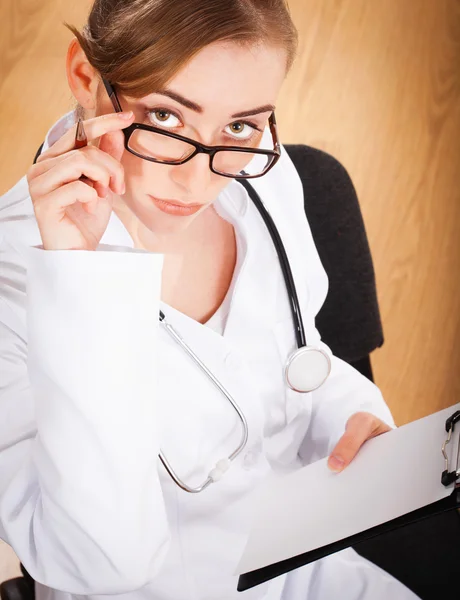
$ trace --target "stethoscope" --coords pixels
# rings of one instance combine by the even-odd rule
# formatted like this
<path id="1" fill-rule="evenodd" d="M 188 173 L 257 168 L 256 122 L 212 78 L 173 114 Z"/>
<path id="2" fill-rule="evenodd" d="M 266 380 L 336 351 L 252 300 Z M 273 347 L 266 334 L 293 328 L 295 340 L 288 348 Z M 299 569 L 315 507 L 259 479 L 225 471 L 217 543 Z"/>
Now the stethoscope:
<path id="1" fill-rule="evenodd" d="M 293 351 L 287 360 L 284 371 L 285 382 L 293 390 L 300 393 L 307 393 L 318 389 L 327 379 L 331 371 L 331 361 L 329 355 L 321 348 L 307 345 L 304 327 L 295 284 L 287 255 L 279 233 L 271 216 L 268 212 L 255 189 L 249 184 L 247 179 L 235 179 L 244 187 L 260 214 L 269 232 L 278 255 L 290 304 L 295 331 L 297 346 L 297 350 Z M 190 487 L 178 476 L 161 450 L 159 457 L 166 470 L 174 482 L 183 490 L 190 493 L 198 493 L 204 490 L 212 483 L 219 481 L 235 459 L 245 448 L 248 438 L 248 426 L 247 421 L 242 411 L 232 396 L 187 344 L 167 320 L 164 314 L 160 309 L 159 319 L 161 324 L 178 345 L 183 349 L 226 398 L 230 402 L 238 416 L 242 427 L 242 433 L 239 445 L 229 456 L 218 461 L 215 466 L 209 473 L 204 483 L 196 487 Z M 43 143 L 34 158 L 34 164 L 42 151 Z"/>

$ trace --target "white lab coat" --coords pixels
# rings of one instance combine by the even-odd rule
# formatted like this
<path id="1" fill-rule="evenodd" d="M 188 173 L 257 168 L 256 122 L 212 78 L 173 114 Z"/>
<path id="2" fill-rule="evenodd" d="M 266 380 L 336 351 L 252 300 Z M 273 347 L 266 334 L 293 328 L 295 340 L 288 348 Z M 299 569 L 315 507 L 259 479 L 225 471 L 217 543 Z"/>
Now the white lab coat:
<path id="1" fill-rule="evenodd" d="M 392 417 L 377 387 L 335 356 L 329 381 L 314 393 L 297 394 L 283 384 L 283 367 L 290 351 L 295 348 L 294 329 L 278 259 L 268 232 L 242 186 L 232 179 L 216 201 L 217 211 L 234 224 L 238 234 L 238 264 L 232 284 L 228 318 L 223 336 L 159 301 L 163 256 L 134 248 L 130 236 L 114 213 L 97 251 L 43 251 L 25 176 L 0 201 L 0 537 L 10 544 L 37 583 L 37 600 L 117 599 L 122 600 L 229 600 L 236 598 L 275 600 L 349 600 L 408 599 L 416 596 L 379 569 L 348 550 L 238 595 L 234 570 L 244 547 L 249 523 L 244 499 L 272 470 L 287 471 L 327 454 L 342 435 L 348 416 L 366 409 L 393 425 Z M 327 294 L 327 277 L 319 259 L 304 212 L 302 185 L 285 150 L 280 161 L 266 177 L 251 181 L 273 217 L 285 245 L 297 287 L 308 343 L 321 344 L 314 320 Z M 203 481 L 216 461 L 234 451 L 240 438 L 240 425 L 231 406 L 157 323 L 160 306 L 176 329 L 238 401 L 249 422 L 249 443 L 222 480 L 198 495 L 186 494 L 173 483 L 157 459 L 160 447 L 184 481 L 194 485 Z M 55 124 L 46 137 L 45 150 L 75 121 L 71 112 Z"/>

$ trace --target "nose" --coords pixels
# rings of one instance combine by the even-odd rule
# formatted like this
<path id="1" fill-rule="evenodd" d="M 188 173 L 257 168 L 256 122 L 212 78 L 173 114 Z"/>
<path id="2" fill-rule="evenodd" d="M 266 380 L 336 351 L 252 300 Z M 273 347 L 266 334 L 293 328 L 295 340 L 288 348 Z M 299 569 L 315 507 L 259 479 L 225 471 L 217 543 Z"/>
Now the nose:
<path id="1" fill-rule="evenodd" d="M 209 186 L 213 177 L 217 176 L 210 171 L 210 159 L 209 155 L 200 152 L 187 162 L 181 165 L 171 166 L 171 178 L 177 186 L 181 187 L 183 194 L 188 196 L 195 202 L 200 202 L 201 197 Z"/>

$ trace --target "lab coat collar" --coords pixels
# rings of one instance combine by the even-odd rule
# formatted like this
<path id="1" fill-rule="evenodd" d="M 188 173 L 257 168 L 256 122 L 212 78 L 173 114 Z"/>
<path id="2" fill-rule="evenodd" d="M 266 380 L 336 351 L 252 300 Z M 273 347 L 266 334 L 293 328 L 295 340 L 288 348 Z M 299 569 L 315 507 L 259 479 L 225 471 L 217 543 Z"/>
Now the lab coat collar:
<path id="1" fill-rule="evenodd" d="M 48 130 L 43 144 L 42 153 L 48 149 L 69 129 L 75 124 L 77 120 L 76 111 L 74 110 L 69 112 L 64 115 L 54 123 L 52 127 Z"/>

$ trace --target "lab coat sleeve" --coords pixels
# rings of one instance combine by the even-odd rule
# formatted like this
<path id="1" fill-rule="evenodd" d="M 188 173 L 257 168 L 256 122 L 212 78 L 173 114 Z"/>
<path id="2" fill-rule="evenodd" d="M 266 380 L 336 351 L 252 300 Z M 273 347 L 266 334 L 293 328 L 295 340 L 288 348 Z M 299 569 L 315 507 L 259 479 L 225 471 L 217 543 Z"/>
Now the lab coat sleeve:
<path id="1" fill-rule="evenodd" d="M 321 387 L 311 393 L 312 403 L 312 413 L 309 427 L 298 454 L 306 465 L 329 455 L 345 431 L 346 422 L 353 414 L 363 411 L 373 414 L 393 428 L 395 424 L 391 413 L 378 387 L 349 364 L 332 354 L 330 349 L 327 345 L 320 341 L 318 345 L 330 355 L 332 367 L 329 377 Z"/>
<path id="2" fill-rule="evenodd" d="M 155 358 L 157 350 L 158 317 L 163 256 L 145 251 L 115 247 L 99 247 L 97 251 L 47 251 L 40 246 L 27 248 L 27 344 L 18 324 L 18 316 L 0 288 L 0 536 L 12 547 L 27 570 L 35 580 L 49 587 L 80 595 L 125 593 L 144 586 L 158 572 L 169 545 L 169 531 L 158 471 L 159 437 L 158 433 Z M 36 436 L 24 431 L 18 412 L 31 403 L 35 406 Z"/>

